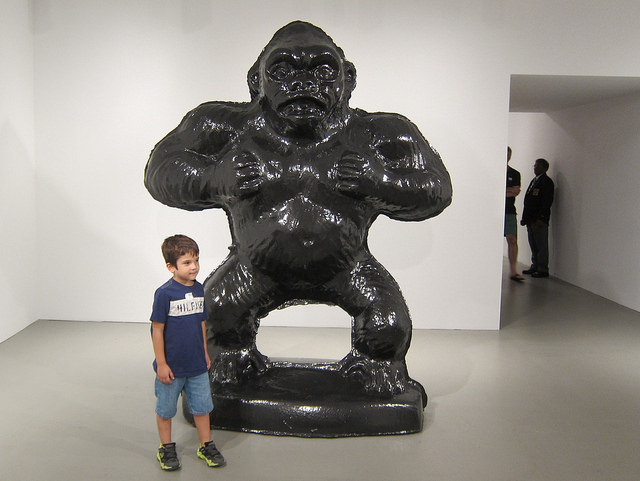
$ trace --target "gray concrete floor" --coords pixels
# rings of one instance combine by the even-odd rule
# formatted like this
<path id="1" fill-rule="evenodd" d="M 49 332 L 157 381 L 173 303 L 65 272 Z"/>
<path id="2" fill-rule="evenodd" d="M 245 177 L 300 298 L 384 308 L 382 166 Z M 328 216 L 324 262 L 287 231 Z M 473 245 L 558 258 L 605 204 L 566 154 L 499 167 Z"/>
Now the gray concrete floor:
<path id="1" fill-rule="evenodd" d="M 424 431 L 414 435 L 331 439 L 306 439 L 215 431 L 213 436 L 229 464 L 213 471 L 196 458 L 197 433 L 178 416 L 173 429 L 183 464 L 181 472 L 161 473 L 156 460 L 157 437 L 155 429 L 151 341 L 147 324 L 39 321 L 0 345 L 0 413 L 0 480 L 104 480 L 207 479 L 278 481 L 367 480 L 501 481 L 536 480 L 572 481 L 639 480 L 640 469 L 640 314 L 552 278 L 515 283 L 504 276 L 502 331 L 416 331 L 407 360 L 411 376 L 423 383 L 429 395 Z M 262 328 L 257 343 L 265 354 L 275 357 L 341 358 L 349 349 L 349 332 L 345 329 Z M 469 275 L 460 286 L 460 295 L 476 281 Z"/>

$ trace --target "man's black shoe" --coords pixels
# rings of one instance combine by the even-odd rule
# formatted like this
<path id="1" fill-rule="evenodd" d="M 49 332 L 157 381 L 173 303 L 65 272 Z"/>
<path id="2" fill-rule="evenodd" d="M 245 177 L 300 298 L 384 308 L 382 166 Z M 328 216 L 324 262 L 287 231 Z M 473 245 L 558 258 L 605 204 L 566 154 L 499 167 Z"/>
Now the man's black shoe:
<path id="1" fill-rule="evenodd" d="M 541 272 L 537 271 L 535 272 L 534 272 L 530 275 L 534 278 L 545 278 L 549 277 L 549 276 L 548 272 Z"/>
<path id="2" fill-rule="evenodd" d="M 535 273 L 537 271 L 534 269 L 530 269 L 532 268 L 524 270 L 523 269 L 522 273 L 527 275 L 531 275 Z"/>

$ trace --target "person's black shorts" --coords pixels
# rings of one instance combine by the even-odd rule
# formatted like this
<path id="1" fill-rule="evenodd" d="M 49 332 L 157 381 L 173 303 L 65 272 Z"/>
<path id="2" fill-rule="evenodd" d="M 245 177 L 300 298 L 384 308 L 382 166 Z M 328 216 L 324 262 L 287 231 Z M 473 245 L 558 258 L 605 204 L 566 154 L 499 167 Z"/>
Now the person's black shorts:
<path id="1" fill-rule="evenodd" d="M 517 236 L 517 218 L 516 214 L 505 214 L 504 231 L 504 236 L 511 235 Z"/>

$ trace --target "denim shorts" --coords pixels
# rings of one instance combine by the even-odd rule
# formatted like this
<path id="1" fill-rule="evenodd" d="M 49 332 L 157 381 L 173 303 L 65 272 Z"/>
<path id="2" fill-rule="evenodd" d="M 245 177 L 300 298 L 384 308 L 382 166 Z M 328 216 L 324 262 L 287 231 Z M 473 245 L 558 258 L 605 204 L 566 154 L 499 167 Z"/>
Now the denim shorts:
<path id="1" fill-rule="evenodd" d="M 206 372 L 203 374 L 191 377 L 183 377 L 173 379 L 171 384 L 163 384 L 156 376 L 155 383 L 155 394 L 157 399 L 156 408 L 156 412 L 162 419 L 171 419 L 177 414 L 177 404 L 180 393 L 184 390 L 191 414 L 196 415 L 201 415 L 208 414 L 213 410 L 213 406 L 209 381 L 209 374 Z"/>

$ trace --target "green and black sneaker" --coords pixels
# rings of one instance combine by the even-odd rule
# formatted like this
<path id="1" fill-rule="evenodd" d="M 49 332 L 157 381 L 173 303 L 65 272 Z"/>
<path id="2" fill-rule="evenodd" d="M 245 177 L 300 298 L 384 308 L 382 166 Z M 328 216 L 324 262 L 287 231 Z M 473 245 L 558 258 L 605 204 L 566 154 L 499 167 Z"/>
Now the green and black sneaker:
<path id="1" fill-rule="evenodd" d="M 176 444 L 174 443 L 161 444 L 156 455 L 162 469 L 168 471 L 172 471 L 180 469 L 181 465 L 176 452 Z"/>
<path id="2" fill-rule="evenodd" d="M 225 460 L 221 453 L 218 450 L 212 440 L 199 447 L 197 452 L 197 456 L 205 461 L 209 467 L 220 467 L 226 464 Z"/>

